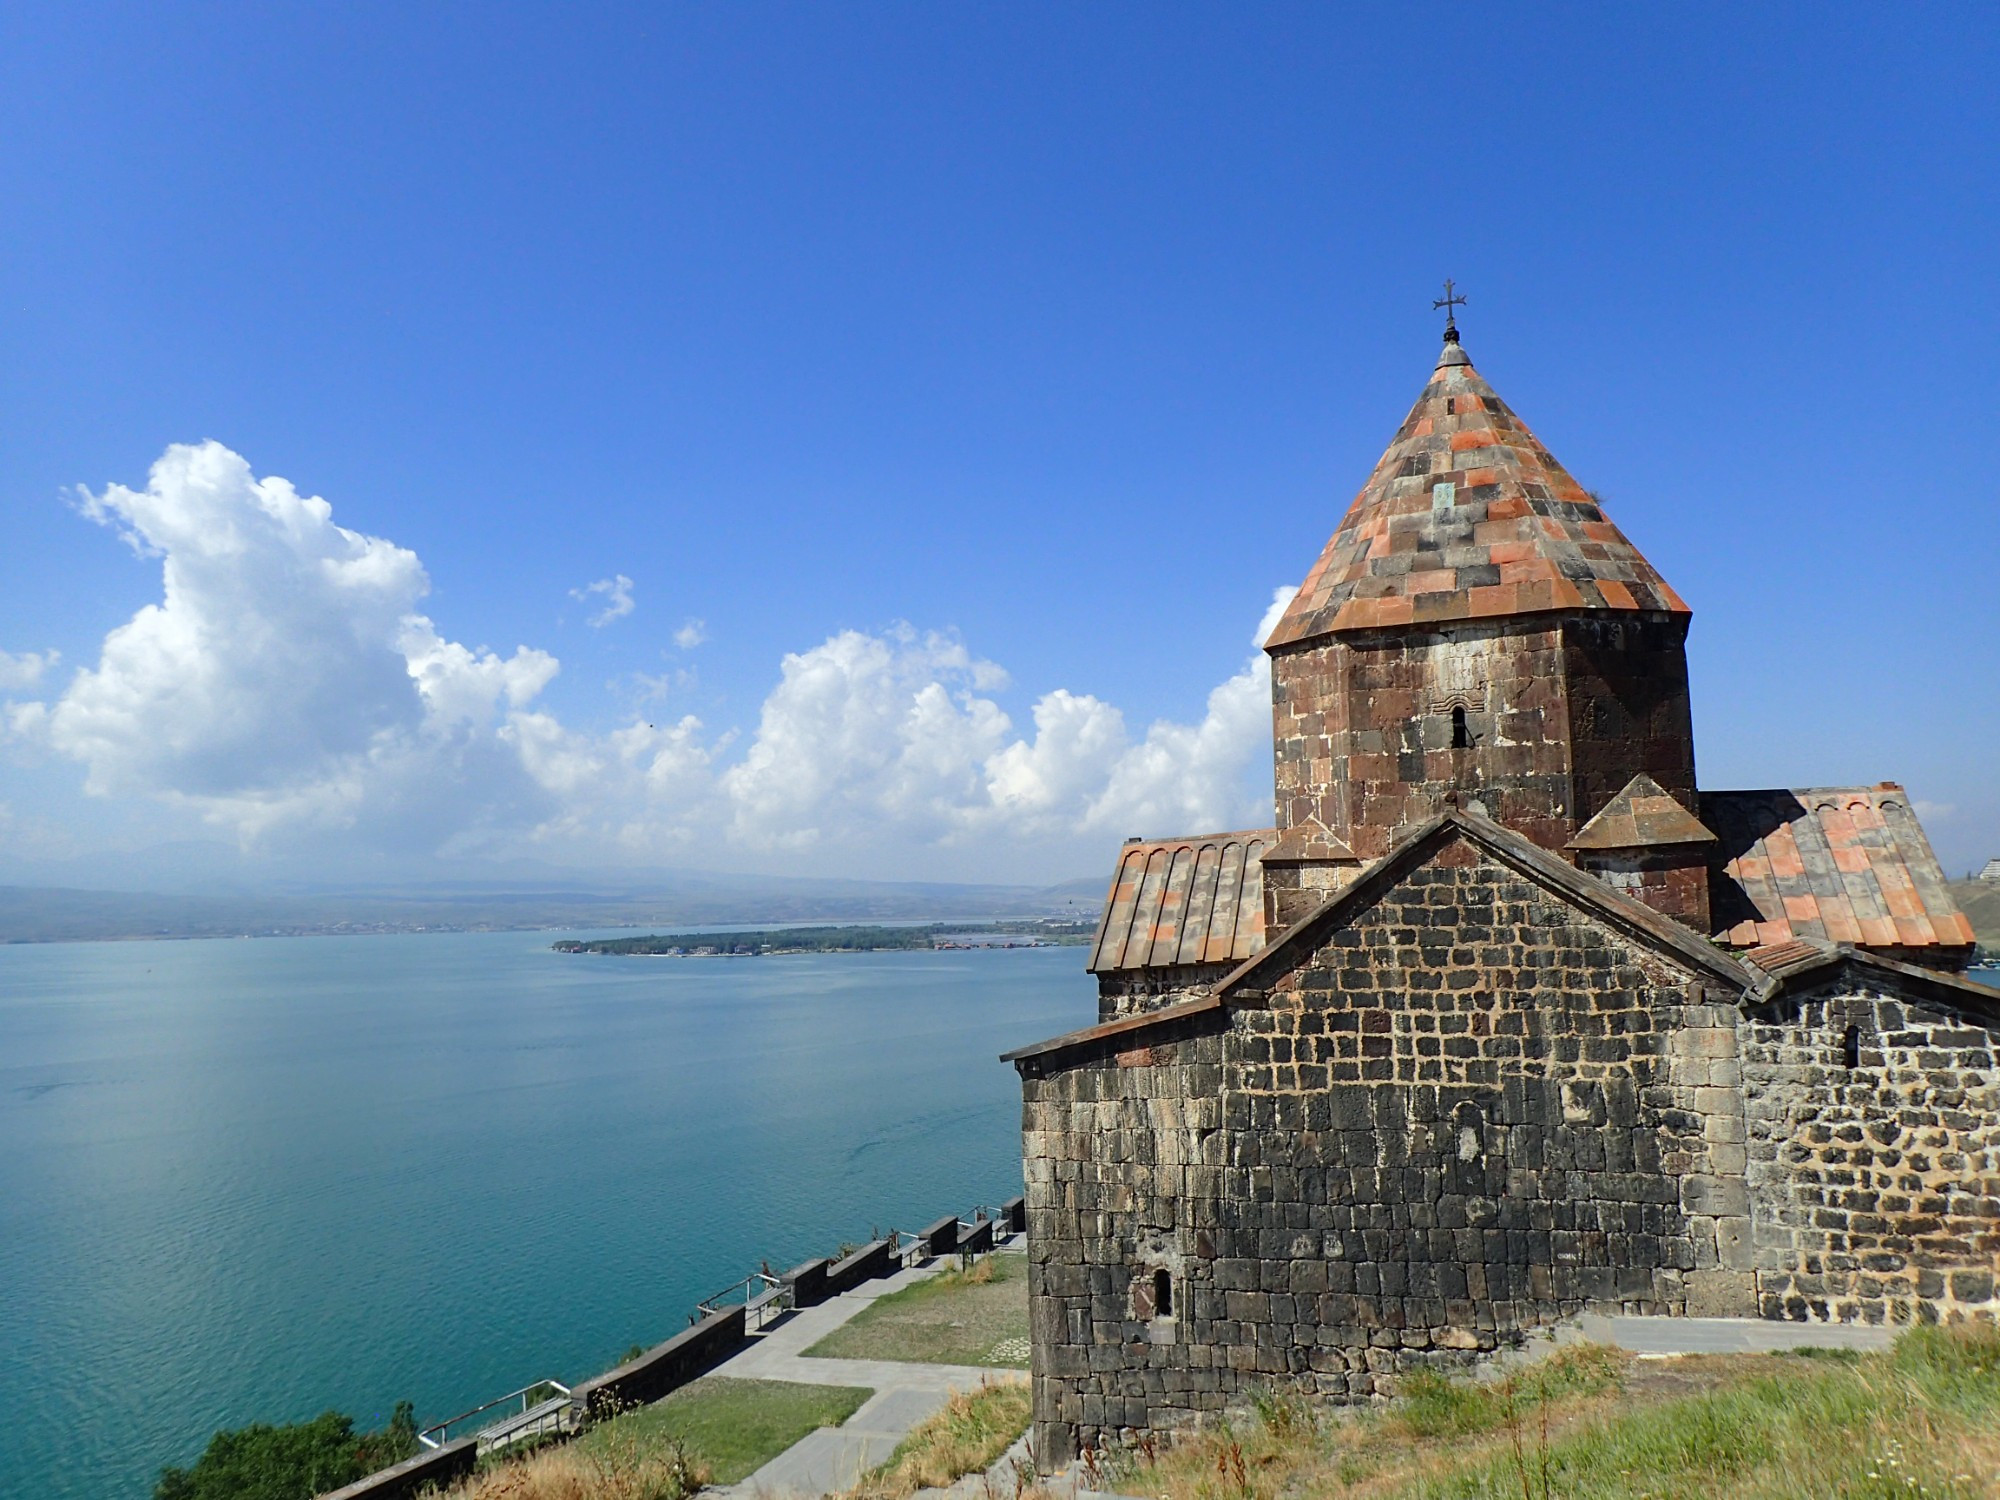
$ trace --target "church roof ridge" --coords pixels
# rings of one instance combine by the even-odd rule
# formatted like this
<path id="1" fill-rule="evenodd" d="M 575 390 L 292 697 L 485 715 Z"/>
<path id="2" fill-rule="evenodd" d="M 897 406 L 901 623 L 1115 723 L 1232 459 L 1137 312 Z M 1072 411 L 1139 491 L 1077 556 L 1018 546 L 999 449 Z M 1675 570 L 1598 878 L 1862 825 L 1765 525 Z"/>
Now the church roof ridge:
<path id="1" fill-rule="evenodd" d="M 1269 651 L 1335 632 L 1566 611 L 1691 613 L 1685 603 L 1475 368 L 1460 343 L 1448 337 L 1430 380 L 1326 545 L 1310 574 L 1265 644 Z"/>
<path id="2" fill-rule="evenodd" d="M 1245 960 L 1215 984 L 1215 994 L 1226 998 L 1271 965 L 1282 963 L 1285 949 L 1311 936 L 1345 912 L 1374 898 L 1378 891 L 1423 860 L 1436 839 L 1455 831 L 1499 861 L 1573 904 L 1591 911 L 1658 951 L 1672 953 L 1688 967 L 1750 992 L 1761 977 L 1674 919 L 1579 869 L 1521 834 L 1471 809 L 1452 807 L 1408 831 L 1384 855 L 1283 932 L 1270 935 L 1261 951 Z"/>
<path id="3" fill-rule="evenodd" d="M 1848 944 L 1796 938 L 1747 951 L 1741 959 L 1769 974 L 1771 981 L 1761 998 L 1766 1001 L 1804 989 L 1846 971 L 1859 971 L 1861 976 L 1879 981 L 1888 978 L 1924 985 L 1934 995 L 1947 997 L 1988 1024 L 2000 1019 L 2000 990 L 1949 972 L 1896 959 Z"/>
<path id="4" fill-rule="evenodd" d="M 1424 859 L 1440 837 L 1459 834 L 1502 863 L 1658 952 L 1672 955 L 1687 968 L 1729 986 L 1746 999 L 1761 999 L 1776 991 L 1780 980 L 1716 948 L 1673 919 L 1583 872 L 1514 831 L 1467 809 L 1451 808 L 1406 832 L 1392 849 L 1213 984 L 1182 1003 L 1125 1016 L 1002 1053 L 1000 1060 L 1036 1068 L 1076 1051 L 1159 1030 L 1186 1026 L 1226 1012 L 1234 995 L 1269 968 L 1286 964 L 1289 950 L 1315 936 L 1343 914 L 1365 904 Z"/>

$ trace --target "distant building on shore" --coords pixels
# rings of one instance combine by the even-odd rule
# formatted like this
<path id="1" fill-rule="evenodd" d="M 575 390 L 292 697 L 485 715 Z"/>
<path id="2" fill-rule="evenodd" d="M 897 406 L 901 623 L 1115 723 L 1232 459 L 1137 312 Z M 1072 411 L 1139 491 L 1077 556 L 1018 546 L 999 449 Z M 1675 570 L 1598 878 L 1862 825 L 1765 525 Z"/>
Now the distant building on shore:
<path id="1" fill-rule="evenodd" d="M 1980 873 L 1978 878 L 1987 881 L 2000 882 L 2000 857 L 1988 861 Z"/>
<path id="2" fill-rule="evenodd" d="M 1125 844 L 1088 961 L 1100 984 L 1099 1025 L 1007 1054 L 1022 1077 L 1036 1452 L 1046 1461 L 1215 1411 L 1276 1380 L 1351 1399 L 1377 1394 L 1412 1365 L 1464 1361 L 1583 1311 L 1894 1323 L 1995 1317 L 2000 1251 L 2000 993 L 1958 977 L 1975 944 L 1908 798 L 1899 785 L 1714 791 L 1698 787 L 1685 646 L 1690 609 L 1472 367 L 1452 328 L 1431 379 L 1270 638 L 1277 797 L 1272 827 Z M 1782 675 L 1806 659 L 1790 640 L 1740 644 Z"/>

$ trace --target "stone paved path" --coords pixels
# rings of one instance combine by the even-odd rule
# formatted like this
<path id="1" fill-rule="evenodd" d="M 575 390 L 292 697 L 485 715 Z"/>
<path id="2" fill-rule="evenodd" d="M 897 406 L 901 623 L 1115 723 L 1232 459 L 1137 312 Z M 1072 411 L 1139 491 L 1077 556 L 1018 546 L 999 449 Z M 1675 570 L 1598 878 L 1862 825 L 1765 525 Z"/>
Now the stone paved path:
<path id="1" fill-rule="evenodd" d="M 1584 1315 L 1565 1326 L 1557 1342 L 1590 1341 L 1609 1344 L 1643 1355 L 1761 1353 L 1806 1347 L 1872 1350 L 1887 1349 L 1901 1329 L 1891 1326 L 1781 1322 L 1742 1318 L 1688 1318 Z"/>
<path id="2" fill-rule="evenodd" d="M 725 1377 L 864 1387 L 876 1392 L 841 1427 L 817 1429 L 738 1484 L 708 1493 L 731 1500 L 748 1500 L 752 1497 L 817 1496 L 849 1488 L 868 1470 L 884 1462 L 910 1430 L 943 1407 L 950 1392 L 975 1390 L 982 1381 L 1024 1379 L 1026 1373 L 1005 1368 L 809 1357 L 803 1351 L 879 1299 L 940 1272 L 956 1262 L 946 1258 L 869 1283 L 818 1306 L 793 1312 L 711 1373 Z M 1004 1242 L 1001 1248 L 1020 1249 L 1019 1238 Z"/>

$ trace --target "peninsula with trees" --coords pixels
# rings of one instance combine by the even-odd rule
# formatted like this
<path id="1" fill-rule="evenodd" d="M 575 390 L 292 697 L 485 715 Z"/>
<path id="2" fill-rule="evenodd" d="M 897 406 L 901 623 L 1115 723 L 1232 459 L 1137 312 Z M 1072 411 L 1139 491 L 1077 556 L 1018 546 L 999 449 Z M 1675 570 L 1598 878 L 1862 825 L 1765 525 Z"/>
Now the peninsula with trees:
<path id="1" fill-rule="evenodd" d="M 600 939 L 565 939 L 551 945 L 557 953 L 619 956 L 707 957 L 712 956 L 763 956 L 806 953 L 957 950 L 962 949 L 1079 946 L 1089 942 L 1096 924 L 1051 919 L 900 926 L 857 925 L 796 927 L 754 931 L 664 934 Z"/>

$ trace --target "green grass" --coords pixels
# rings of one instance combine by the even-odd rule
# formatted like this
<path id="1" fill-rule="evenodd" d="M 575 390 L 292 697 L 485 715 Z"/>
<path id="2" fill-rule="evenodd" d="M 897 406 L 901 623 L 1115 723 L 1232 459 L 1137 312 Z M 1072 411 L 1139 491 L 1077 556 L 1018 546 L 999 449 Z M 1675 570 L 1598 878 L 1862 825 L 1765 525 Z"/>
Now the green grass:
<path id="1" fill-rule="evenodd" d="M 708 1377 L 696 1381 L 658 1402 L 625 1413 L 586 1432 L 574 1445 L 583 1454 L 616 1454 L 623 1458 L 640 1458 L 677 1440 L 709 1471 L 712 1484 L 737 1483 L 817 1428 L 842 1424 L 873 1392 L 862 1388 Z"/>
<path id="2" fill-rule="evenodd" d="M 1490 1432 L 1520 1418 L 1525 1407 L 1577 1395 L 1593 1394 L 1617 1386 L 1623 1361 L 1612 1349 L 1584 1345 L 1564 1350 L 1513 1381 L 1472 1382 L 1450 1379 L 1431 1371 L 1419 1371 L 1403 1378 L 1395 1413 L 1397 1422 L 1415 1437 L 1458 1437 Z"/>
<path id="3" fill-rule="evenodd" d="M 953 1269 L 878 1299 L 871 1306 L 806 1350 L 807 1356 L 904 1361 L 1018 1369 L 1028 1368 L 1028 1320 L 1025 1255 L 1011 1253 L 988 1256 L 968 1273 Z"/>
<path id="4" fill-rule="evenodd" d="M 1412 1491 L 1425 1500 L 1497 1500 L 1522 1494 L 1522 1469 L 1530 1475 L 1529 1495 L 1588 1496 L 1598 1500 L 1701 1500 L 1722 1496 L 1807 1500 L 1828 1496 L 1976 1497 L 1992 1494 L 2000 1469 L 2000 1336 L 1976 1340 L 1925 1328 L 1905 1335 L 1891 1355 L 1825 1362 L 1826 1367 L 1757 1377 L 1730 1388 L 1588 1424 L 1543 1446 L 1532 1432 L 1519 1459 L 1511 1453 L 1458 1469 Z"/>
<path id="5" fill-rule="evenodd" d="M 1378 1500 L 1820 1500 L 1830 1497 L 1902 1497 L 1906 1500 L 1993 1500 L 2000 1495 L 2000 1329 L 1910 1330 L 1887 1352 L 1834 1357 L 1712 1356 L 1640 1363 L 1609 1349 L 1573 1348 L 1500 1382 L 1477 1385 L 1419 1374 L 1403 1379 L 1403 1393 L 1385 1410 L 1335 1413 L 1294 1396 L 1261 1399 L 1257 1417 L 1219 1425 L 1114 1463 L 1115 1488 L 1167 1500 L 1259 1500 L 1356 1492 Z"/>

